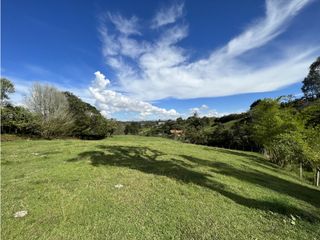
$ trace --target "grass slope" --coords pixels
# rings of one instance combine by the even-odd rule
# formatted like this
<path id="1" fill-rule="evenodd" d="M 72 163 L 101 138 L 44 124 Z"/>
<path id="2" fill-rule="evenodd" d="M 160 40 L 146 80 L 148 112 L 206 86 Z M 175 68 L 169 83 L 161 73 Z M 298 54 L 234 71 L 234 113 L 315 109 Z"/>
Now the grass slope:
<path id="1" fill-rule="evenodd" d="M 320 191 L 299 181 L 289 174 L 265 161 L 259 154 L 193 145 L 160 138 L 129 136 L 117 136 L 106 140 L 96 141 L 64 140 L 45 141 L 43 140 L 6 142 L 2 144 L 2 213 L 1 235 L 2 239 L 182 239 L 320 239 Z M 14 213 L 21 210 L 28 210 L 28 215 L 23 218 L 13 218 Z M 115 188 L 115 184 L 123 184 L 123 188 Z"/>

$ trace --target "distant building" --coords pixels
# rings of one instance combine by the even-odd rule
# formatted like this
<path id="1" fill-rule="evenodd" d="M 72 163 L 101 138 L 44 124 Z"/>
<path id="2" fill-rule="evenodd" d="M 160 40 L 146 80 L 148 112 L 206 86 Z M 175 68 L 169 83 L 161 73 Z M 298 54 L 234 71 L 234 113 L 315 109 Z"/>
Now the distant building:
<path id="1" fill-rule="evenodd" d="M 170 132 L 172 134 L 176 137 L 179 137 L 183 135 L 183 130 L 171 129 Z"/>

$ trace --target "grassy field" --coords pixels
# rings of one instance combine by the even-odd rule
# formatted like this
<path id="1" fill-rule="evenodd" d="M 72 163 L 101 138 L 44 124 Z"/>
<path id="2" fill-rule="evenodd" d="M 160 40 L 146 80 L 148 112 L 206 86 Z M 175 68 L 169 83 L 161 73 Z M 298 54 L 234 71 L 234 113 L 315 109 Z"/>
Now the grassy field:
<path id="1" fill-rule="evenodd" d="M 2 239 L 124 239 L 286 239 L 320 239 L 320 191 L 304 183 L 300 183 L 296 177 L 267 162 L 259 154 L 193 145 L 160 138 L 128 136 L 117 136 L 99 141 L 61 140 L 46 141 L 42 140 L 31 141 L 23 140 L 2 143 L 1 184 L 2 191 L 1 232 Z M 29 211 L 25 217 L 15 218 L 14 213 L 21 210 Z M 123 188 L 116 188 L 116 184 L 122 184 Z"/>

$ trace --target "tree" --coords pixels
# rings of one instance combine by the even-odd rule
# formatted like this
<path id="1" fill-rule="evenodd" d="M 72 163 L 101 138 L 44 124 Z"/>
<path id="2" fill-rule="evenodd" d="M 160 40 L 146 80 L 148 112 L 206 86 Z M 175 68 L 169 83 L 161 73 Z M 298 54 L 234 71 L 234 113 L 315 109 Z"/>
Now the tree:
<path id="1" fill-rule="evenodd" d="M 297 131 L 287 133 L 282 133 L 276 136 L 272 141 L 268 147 L 268 153 L 271 161 L 283 167 L 288 164 L 300 164 L 300 178 L 302 178 L 302 168 L 303 164 L 309 162 L 310 158 L 309 154 L 310 152 L 310 148 L 308 144 L 305 140 L 303 134 Z"/>
<path id="2" fill-rule="evenodd" d="M 19 106 L 13 107 L 15 106 L 7 105 L 1 109 L 1 133 L 15 134 L 19 134 L 31 136 L 36 136 L 40 135 L 40 130 L 39 117 L 29 111 L 23 107 Z"/>
<path id="3" fill-rule="evenodd" d="M 301 131 L 303 128 L 303 124 L 295 112 L 296 110 L 289 108 L 280 108 L 279 100 L 269 99 L 264 99 L 251 110 L 252 122 L 252 129 L 254 140 L 261 146 L 267 148 L 277 135 L 284 133 L 288 133 L 295 130 Z"/>
<path id="4" fill-rule="evenodd" d="M 139 122 L 131 122 L 125 126 L 124 132 L 127 136 L 128 134 L 131 135 L 129 134 L 134 135 L 138 135 L 141 127 Z"/>
<path id="5" fill-rule="evenodd" d="M 272 99 L 263 99 L 258 104 L 253 107 L 251 111 L 252 117 L 252 127 L 253 135 L 255 140 L 259 145 L 264 147 L 271 143 L 275 136 L 280 133 L 281 128 L 283 121 L 280 116 L 280 108 L 278 102 Z"/>
<path id="6" fill-rule="evenodd" d="M 111 121 L 107 121 L 96 108 L 88 103 L 84 102 L 79 98 L 70 92 L 64 92 L 65 97 L 66 97 L 69 104 L 69 111 L 74 121 L 73 126 L 70 133 L 72 136 L 77 137 L 84 139 L 101 139 L 108 135 L 112 135 L 114 131 L 114 125 Z"/>
<path id="7" fill-rule="evenodd" d="M 8 100 L 9 98 L 8 94 L 16 92 L 15 91 L 15 89 L 13 83 L 9 80 L 5 78 L 1 78 L 0 82 L 1 84 L 1 94 L 0 92 L 1 105 L 2 107 L 5 103 L 7 99 Z"/>
<path id="8" fill-rule="evenodd" d="M 308 76 L 303 80 L 303 84 L 302 91 L 303 92 L 305 97 L 308 99 L 320 98 L 320 58 L 319 56 L 315 62 L 311 64 Z"/>
<path id="9" fill-rule="evenodd" d="M 26 103 L 29 109 L 33 112 L 37 114 L 41 117 L 41 135 L 46 138 L 50 138 L 58 136 L 63 136 L 68 134 L 72 125 L 72 119 L 71 115 L 69 111 L 69 106 L 68 101 L 64 94 L 52 86 L 35 83 L 32 87 L 30 91 L 29 95 L 26 99 Z"/>
<path id="10" fill-rule="evenodd" d="M 54 87 L 49 85 L 42 85 L 38 83 L 34 83 L 27 98 L 26 103 L 30 110 L 42 116 L 44 120 L 47 120 L 58 117 L 62 117 L 68 114 L 68 109 L 69 107 L 67 99 L 63 93 L 58 90 Z"/>
<path id="11" fill-rule="evenodd" d="M 281 106 L 278 101 L 280 100 L 265 99 L 252 109 L 251 112 L 253 120 L 252 129 L 255 140 L 264 148 L 265 152 L 271 161 L 282 166 L 289 164 L 300 164 L 300 176 L 302 179 L 302 172 L 303 166 L 313 167 L 316 171 L 316 175 L 319 183 L 320 173 L 320 129 L 315 119 L 318 115 L 318 108 L 309 108 L 313 105 L 308 106 L 305 111 L 300 112 L 290 106 Z M 317 101 L 313 101 L 315 104 Z"/>
<path id="12" fill-rule="evenodd" d="M 307 127 L 314 126 L 312 127 L 319 126 L 320 126 L 320 99 L 317 99 L 317 100 L 310 102 L 310 104 L 302 109 L 301 113 L 306 123 Z"/>

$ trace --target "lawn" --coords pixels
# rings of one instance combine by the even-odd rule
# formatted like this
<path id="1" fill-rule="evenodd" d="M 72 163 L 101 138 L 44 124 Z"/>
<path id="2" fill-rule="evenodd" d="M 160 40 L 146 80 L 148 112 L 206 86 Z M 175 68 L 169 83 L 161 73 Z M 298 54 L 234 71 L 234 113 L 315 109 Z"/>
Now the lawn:
<path id="1" fill-rule="evenodd" d="M 180 239 L 308 239 L 320 239 L 320 191 L 305 183 L 301 183 L 296 176 L 269 163 L 260 154 L 187 144 L 161 138 L 129 136 L 116 136 L 105 140 L 95 141 L 69 140 L 36 140 L 32 141 L 22 140 L 2 143 L 1 176 L 1 239 L 45 239 Z M 22 210 L 29 211 L 25 217 L 15 219 L 14 214 Z"/>

